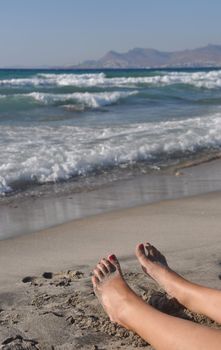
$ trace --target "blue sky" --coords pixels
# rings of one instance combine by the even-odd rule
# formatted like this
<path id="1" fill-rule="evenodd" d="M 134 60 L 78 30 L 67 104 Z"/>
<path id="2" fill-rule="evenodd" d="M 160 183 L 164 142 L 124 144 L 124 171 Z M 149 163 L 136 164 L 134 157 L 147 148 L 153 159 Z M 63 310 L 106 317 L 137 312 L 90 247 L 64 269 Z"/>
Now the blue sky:
<path id="1" fill-rule="evenodd" d="M 221 0 L 216 0 L 0 0 L 0 66 L 21 65 L 26 66 L 75 64 L 87 59 L 95 59 L 100 57 L 108 51 L 113 50 L 123 52 L 135 47 L 150 47 L 162 50 L 178 50 L 186 48 L 192 48 L 207 45 L 208 43 L 221 44 L 221 23 L 220 19 L 221 9 Z"/>

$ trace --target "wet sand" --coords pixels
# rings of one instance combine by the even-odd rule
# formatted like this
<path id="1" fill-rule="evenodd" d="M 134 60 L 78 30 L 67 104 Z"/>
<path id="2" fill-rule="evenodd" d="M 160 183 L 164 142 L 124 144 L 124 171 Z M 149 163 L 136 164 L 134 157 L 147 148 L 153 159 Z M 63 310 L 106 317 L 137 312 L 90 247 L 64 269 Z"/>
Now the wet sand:
<path id="1" fill-rule="evenodd" d="M 50 196 L 34 197 L 27 197 L 18 196 L 14 198 L 9 197 L 4 201 L 0 203 L 0 240 L 15 237 L 19 235 L 28 234 L 73 220 L 98 214 L 146 204 L 170 199 L 181 198 L 211 192 L 221 191 L 221 160 L 214 160 L 196 166 L 178 170 L 170 173 L 141 175 L 127 180 L 119 181 L 113 183 L 96 189 L 97 190 L 74 193 L 66 193 L 62 195 L 51 194 Z"/>
<path id="2" fill-rule="evenodd" d="M 138 242 L 149 241 L 158 247 L 166 256 L 170 266 L 185 277 L 195 282 L 217 288 L 221 288 L 221 255 L 220 251 L 221 241 L 221 193 L 211 193 L 198 196 L 160 202 L 133 208 L 120 210 L 76 220 L 32 234 L 1 241 L 0 250 L 0 337 L 1 349 L 90 349 L 134 349 L 138 347 L 151 348 L 138 337 L 127 331 L 112 324 L 107 318 L 93 293 L 90 278 L 91 270 L 100 257 L 113 253 L 119 257 L 126 279 L 132 288 L 145 299 L 164 311 L 182 317 L 189 317 L 193 320 L 214 327 L 218 326 L 201 315 L 194 315 L 167 300 L 167 298 L 153 281 L 144 276 L 134 255 L 134 247 Z"/>

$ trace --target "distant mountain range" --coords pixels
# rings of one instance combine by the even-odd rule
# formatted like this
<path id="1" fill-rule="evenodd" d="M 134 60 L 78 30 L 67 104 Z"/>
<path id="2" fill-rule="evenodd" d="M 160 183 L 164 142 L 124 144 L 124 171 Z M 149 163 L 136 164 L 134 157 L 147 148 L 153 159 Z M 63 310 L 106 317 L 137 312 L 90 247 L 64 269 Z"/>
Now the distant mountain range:
<path id="1" fill-rule="evenodd" d="M 210 44 L 204 47 L 193 49 L 188 49 L 181 51 L 166 52 L 148 48 L 135 48 L 125 53 L 119 53 L 115 51 L 110 51 L 98 60 L 89 60 L 77 65 L 69 67 L 67 68 L 146 68 L 181 67 L 217 67 L 221 66 L 221 45 L 214 45 Z"/>

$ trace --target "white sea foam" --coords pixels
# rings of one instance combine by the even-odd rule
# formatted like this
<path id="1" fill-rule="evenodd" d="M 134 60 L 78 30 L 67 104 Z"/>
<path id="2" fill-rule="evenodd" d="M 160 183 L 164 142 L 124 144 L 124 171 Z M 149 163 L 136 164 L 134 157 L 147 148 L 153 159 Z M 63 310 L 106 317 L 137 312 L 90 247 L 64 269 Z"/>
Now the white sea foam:
<path id="1" fill-rule="evenodd" d="M 66 180 L 73 176 L 86 175 L 92 170 L 101 169 L 107 166 L 119 166 L 133 164 L 139 161 L 147 161 L 154 166 L 161 159 L 167 160 L 178 152 L 194 152 L 200 148 L 221 147 L 221 113 L 208 116 L 199 117 L 176 121 L 141 123 L 143 124 L 130 124 L 122 126 L 101 127 L 54 126 L 40 126 L 30 127 L 12 126 L 1 126 L 0 133 L 1 142 L 0 147 L 0 193 L 4 194 L 12 189 L 20 183 L 35 182 L 41 183 L 54 182 L 61 180 Z"/>
<path id="2" fill-rule="evenodd" d="M 106 80 L 105 75 L 104 73 L 95 73 L 91 74 L 40 74 L 37 76 L 41 78 L 39 79 L 44 79 L 49 83 L 53 84 L 60 86 L 75 86 L 84 87 L 97 86 L 104 85 Z"/>
<path id="3" fill-rule="evenodd" d="M 176 84 L 186 84 L 195 86 L 201 88 L 208 88 L 208 89 L 221 87 L 221 70 L 217 71 L 201 72 L 174 72 L 161 74 L 150 77 L 139 77 L 117 78 L 113 78 L 113 82 L 118 86 L 128 85 L 147 84 L 160 86 Z"/>
<path id="4" fill-rule="evenodd" d="M 4 79 L 0 80 L 0 85 L 18 86 L 43 86 L 47 85 L 52 86 L 70 86 L 87 87 L 99 85 L 103 85 L 104 83 L 105 77 L 104 73 L 90 74 L 41 74 L 41 73 L 28 78 L 22 78 Z"/>
<path id="5" fill-rule="evenodd" d="M 203 72 L 162 72 L 153 76 L 131 77 L 122 77 L 108 78 L 104 73 L 82 74 L 38 74 L 29 78 L 6 79 L 0 80 L 0 85 L 17 86 L 61 86 L 88 87 L 109 87 L 136 86 L 140 84 L 163 86 L 175 84 L 186 84 L 195 86 L 199 88 L 205 88 L 212 89 L 221 87 L 221 70 L 211 70 L 213 71 Z"/>

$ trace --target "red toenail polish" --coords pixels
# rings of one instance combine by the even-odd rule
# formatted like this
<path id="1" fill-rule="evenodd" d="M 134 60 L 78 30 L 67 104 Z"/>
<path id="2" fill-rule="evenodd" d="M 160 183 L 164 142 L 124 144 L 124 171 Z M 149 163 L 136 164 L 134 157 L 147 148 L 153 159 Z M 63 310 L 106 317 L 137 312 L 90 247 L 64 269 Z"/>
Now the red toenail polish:
<path id="1" fill-rule="evenodd" d="M 112 260 L 116 260 L 116 256 L 113 254 L 109 256 L 109 259 Z"/>
<path id="2" fill-rule="evenodd" d="M 144 245 L 141 243 L 139 246 L 140 249 L 144 249 Z"/>

